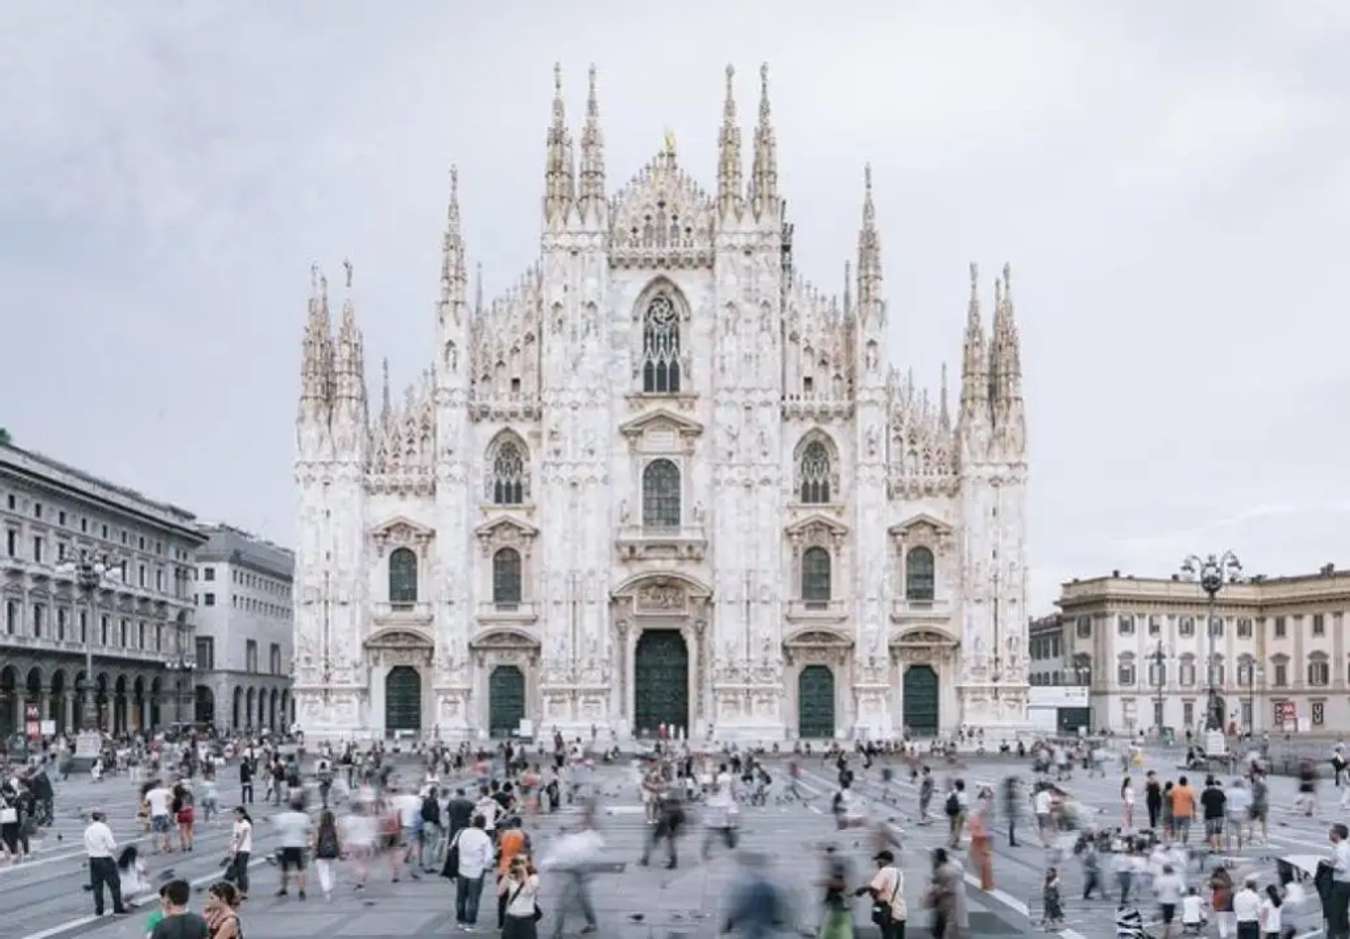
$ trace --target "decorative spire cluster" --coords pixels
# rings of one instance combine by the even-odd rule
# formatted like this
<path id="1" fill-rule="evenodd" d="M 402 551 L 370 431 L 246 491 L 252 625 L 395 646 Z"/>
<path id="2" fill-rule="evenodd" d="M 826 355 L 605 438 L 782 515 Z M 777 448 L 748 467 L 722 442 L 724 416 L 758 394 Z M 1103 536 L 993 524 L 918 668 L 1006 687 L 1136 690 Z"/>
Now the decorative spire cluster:
<path id="1" fill-rule="evenodd" d="M 884 324 L 884 306 L 882 298 L 882 277 L 880 239 L 876 226 L 875 211 L 872 193 L 872 173 L 870 163 L 865 166 L 865 191 L 858 245 L 858 303 L 860 310 L 860 322 L 878 327 Z"/>
<path id="2" fill-rule="evenodd" d="M 592 64 L 589 70 L 589 84 L 586 117 L 581 136 L 581 157 L 578 196 L 578 209 L 581 220 L 598 219 L 606 205 L 605 180 L 603 154 L 603 138 L 599 123 L 599 115 L 596 85 L 596 66 Z"/>
<path id="3" fill-rule="evenodd" d="M 1012 298 L 1010 265 L 1005 264 L 1000 278 L 995 280 L 994 316 L 991 336 L 987 339 L 982 327 L 978 294 L 978 268 L 971 263 L 971 293 L 963 352 L 961 407 L 960 424 L 968 441 L 978 435 L 988 439 L 1007 455 L 1019 455 L 1024 447 L 1025 423 L 1021 386 L 1020 348 Z"/>
<path id="4" fill-rule="evenodd" d="M 564 221 L 576 198 L 572 136 L 565 123 L 565 111 L 562 91 L 560 63 L 554 63 L 555 91 L 552 108 L 552 120 L 546 137 L 547 151 L 545 177 L 544 216 L 547 223 L 557 224 Z"/>
<path id="5" fill-rule="evenodd" d="M 756 129 L 751 187 L 751 203 L 757 218 L 777 221 L 781 211 L 779 206 L 776 161 L 776 143 L 770 117 L 770 108 L 768 92 L 768 66 L 765 62 L 760 68 L 761 88 L 758 125 Z"/>
<path id="6" fill-rule="evenodd" d="M 458 324 L 461 305 L 464 301 L 466 281 L 465 249 L 461 231 L 460 212 L 457 190 L 457 168 L 452 165 L 450 169 L 450 191 L 447 212 L 447 224 L 443 242 L 443 254 L 441 278 L 441 313 L 443 326 L 447 312 L 452 314 Z"/>
<path id="7" fill-rule="evenodd" d="M 332 399 L 332 366 L 334 352 L 327 292 L 327 281 L 316 263 L 311 266 L 311 290 L 307 308 L 308 312 L 303 342 L 300 420 L 315 420 L 326 424 Z"/>
<path id="8" fill-rule="evenodd" d="M 355 308 L 351 298 L 352 268 L 350 262 L 344 261 L 348 294 L 343 304 L 341 319 L 336 337 L 333 333 L 328 298 L 327 279 L 316 264 L 311 266 L 311 287 L 303 345 L 301 385 L 298 420 L 298 435 L 304 458 L 318 457 L 333 443 L 343 444 L 337 459 L 360 458 L 364 451 L 367 400 L 364 373 L 363 339 L 356 322 Z"/>
<path id="9" fill-rule="evenodd" d="M 741 133 L 736 121 L 736 111 L 733 90 L 734 67 L 728 63 L 726 70 L 726 91 L 723 113 L 723 121 L 719 136 L 718 187 L 718 211 L 721 219 L 738 218 L 744 207 L 742 184 L 741 145 Z"/>

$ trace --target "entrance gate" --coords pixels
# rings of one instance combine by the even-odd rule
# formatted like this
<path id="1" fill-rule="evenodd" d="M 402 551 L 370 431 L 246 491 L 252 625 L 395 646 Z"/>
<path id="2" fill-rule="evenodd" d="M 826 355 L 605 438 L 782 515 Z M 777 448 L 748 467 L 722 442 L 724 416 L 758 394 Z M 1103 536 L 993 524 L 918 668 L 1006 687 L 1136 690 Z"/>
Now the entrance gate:
<path id="1" fill-rule="evenodd" d="M 939 726 L 939 695 L 937 675 L 932 667 L 927 665 L 913 665 L 908 668 L 903 678 L 903 721 L 909 732 L 917 736 L 936 736 Z"/>
<path id="2" fill-rule="evenodd" d="M 498 666 L 492 672 L 489 679 L 490 736 L 505 737 L 517 732 L 520 720 L 525 717 L 525 683 L 523 674 L 517 666 Z"/>
<path id="3" fill-rule="evenodd" d="M 645 630 L 638 641 L 635 656 L 635 731 L 655 735 L 660 724 L 689 729 L 688 687 L 688 652 L 679 630 Z"/>
<path id="4" fill-rule="evenodd" d="M 386 697 L 385 727 L 387 732 L 402 730 L 421 731 L 421 682 L 420 675 L 416 669 L 410 666 L 396 666 L 387 674 L 385 687 Z"/>
<path id="5" fill-rule="evenodd" d="M 835 715 L 834 711 L 835 695 L 833 672 L 826 666 L 816 664 L 804 667 L 799 675 L 798 686 L 798 697 L 799 717 L 798 735 L 803 738 L 832 738 L 835 734 Z"/>

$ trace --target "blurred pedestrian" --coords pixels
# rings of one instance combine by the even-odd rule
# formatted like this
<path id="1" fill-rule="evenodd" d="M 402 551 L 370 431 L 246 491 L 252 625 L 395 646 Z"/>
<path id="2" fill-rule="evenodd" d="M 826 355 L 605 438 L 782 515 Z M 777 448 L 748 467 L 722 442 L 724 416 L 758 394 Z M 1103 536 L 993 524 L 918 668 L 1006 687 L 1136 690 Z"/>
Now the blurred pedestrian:
<path id="1" fill-rule="evenodd" d="M 536 901 L 541 880 L 526 856 L 520 855 L 513 859 L 505 877 L 498 881 L 498 894 L 506 898 L 504 923 L 501 929 L 502 939 L 537 939 L 536 924 L 541 915 Z"/>
<path id="2" fill-rule="evenodd" d="M 603 840 L 591 824 L 589 816 L 578 830 L 564 833 L 557 841 L 542 865 L 545 870 L 559 875 L 564 882 L 558 897 L 555 918 L 554 939 L 561 936 L 568 913 L 575 907 L 586 923 L 580 931 L 584 934 L 597 932 L 597 921 L 590 895 L 590 881 L 594 867 L 604 846 Z"/>
<path id="3" fill-rule="evenodd" d="M 853 934 L 852 917 L 847 897 L 849 870 L 847 861 L 837 850 L 836 845 L 830 844 L 825 847 L 824 859 L 825 869 L 821 885 L 824 889 L 824 907 L 819 939 L 852 939 Z"/>
<path id="4" fill-rule="evenodd" d="M 331 901 L 335 880 L 335 866 L 342 853 L 340 840 L 334 815 L 330 809 L 324 808 L 321 812 L 318 826 L 314 838 L 314 851 L 315 865 L 321 889 L 326 901 Z"/>
<path id="5" fill-rule="evenodd" d="M 1043 914 L 1041 924 L 1047 931 L 1055 930 L 1063 927 L 1065 919 L 1062 903 L 1060 877 L 1056 867 L 1052 866 L 1047 869 L 1043 882 L 1042 890 Z M 938 932 L 935 928 L 934 933 L 935 937 L 948 935 Z"/>

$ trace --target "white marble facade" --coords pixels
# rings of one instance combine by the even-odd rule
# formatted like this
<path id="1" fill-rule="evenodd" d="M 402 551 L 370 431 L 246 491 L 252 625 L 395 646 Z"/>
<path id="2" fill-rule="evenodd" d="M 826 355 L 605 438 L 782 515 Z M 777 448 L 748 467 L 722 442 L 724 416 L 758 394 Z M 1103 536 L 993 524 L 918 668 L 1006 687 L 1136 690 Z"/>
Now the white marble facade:
<path id="1" fill-rule="evenodd" d="M 932 397 L 887 365 L 888 327 L 869 171 L 857 250 L 839 299 L 808 284 L 793 270 L 792 231 L 780 192 L 765 72 L 746 176 L 729 68 L 715 191 L 707 194 L 682 168 L 673 138 L 617 193 L 607 191 L 594 72 L 576 149 L 558 90 L 547 140 L 541 258 L 496 300 L 470 297 L 454 175 L 444 241 L 434 365 L 398 400 L 367 409 L 362 342 L 350 288 L 334 335 L 324 279 L 315 274 L 304 345 L 296 472 L 299 500 L 295 690 L 300 724 L 317 736 L 382 736 L 396 727 L 444 739 L 483 735 L 513 713 L 549 730 L 637 733 L 670 714 L 694 737 L 742 738 L 952 732 L 961 724 L 1019 729 L 1026 721 L 1025 427 L 1017 336 L 1007 267 L 996 284 L 992 331 L 984 332 L 973 270 L 958 402 L 949 410 L 945 385 Z"/>

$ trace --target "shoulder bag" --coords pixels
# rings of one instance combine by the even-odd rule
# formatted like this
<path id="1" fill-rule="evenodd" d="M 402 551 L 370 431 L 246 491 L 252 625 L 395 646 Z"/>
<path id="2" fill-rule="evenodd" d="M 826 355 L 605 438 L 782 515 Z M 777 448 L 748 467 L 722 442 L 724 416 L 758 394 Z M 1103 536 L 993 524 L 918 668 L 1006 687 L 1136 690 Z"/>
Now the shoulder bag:
<path id="1" fill-rule="evenodd" d="M 893 904 L 902 887 L 902 876 L 897 868 L 896 875 L 896 884 L 889 901 L 883 901 L 878 897 L 874 902 L 871 909 L 871 921 L 880 926 L 887 926 L 896 921 L 893 915 Z"/>

